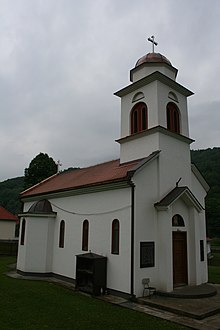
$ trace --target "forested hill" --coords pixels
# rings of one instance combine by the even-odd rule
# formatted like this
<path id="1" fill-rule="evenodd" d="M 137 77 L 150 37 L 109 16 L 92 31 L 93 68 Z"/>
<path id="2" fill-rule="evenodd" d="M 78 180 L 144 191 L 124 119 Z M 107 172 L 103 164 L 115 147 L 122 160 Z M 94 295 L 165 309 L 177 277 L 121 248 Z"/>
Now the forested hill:
<path id="1" fill-rule="evenodd" d="M 21 205 L 22 205 L 19 199 L 19 195 L 22 190 L 24 190 L 24 177 L 18 177 L 10 179 L 0 182 L 0 206 L 2 206 L 14 214 L 18 214 L 21 210 Z"/>
<path id="2" fill-rule="evenodd" d="M 220 237 L 220 148 L 216 148 L 218 147 L 212 149 L 196 150 L 191 151 L 192 162 L 196 165 L 210 186 L 211 188 L 206 199 L 206 211 L 208 235 L 211 237 L 217 236 Z M 19 194 L 24 188 L 24 177 L 17 177 L 0 182 L 0 205 L 4 207 L 14 214 L 21 212 L 21 203 L 19 200 Z"/>
<path id="3" fill-rule="evenodd" d="M 206 214 L 208 234 L 211 237 L 217 236 L 220 237 L 220 148 L 216 148 L 210 149 L 191 151 L 191 155 L 192 161 L 198 168 L 210 186 L 210 190 L 206 198 Z"/>

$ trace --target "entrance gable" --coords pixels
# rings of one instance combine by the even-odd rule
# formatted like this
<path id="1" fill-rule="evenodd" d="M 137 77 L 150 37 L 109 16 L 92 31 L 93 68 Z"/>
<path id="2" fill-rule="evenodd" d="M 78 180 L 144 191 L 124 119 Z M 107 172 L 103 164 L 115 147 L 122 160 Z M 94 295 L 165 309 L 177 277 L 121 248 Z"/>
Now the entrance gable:
<path id="1" fill-rule="evenodd" d="M 176 186 L 173 190 L 172 190 L 163 198 L 160 200 L 161 201 L 154 204 L 154 205 L 158 211 L 161 211 L 168 210 L 170 206 L 180 198 L 186 203 L 186 205 L 195 207 L 198 212 L 201 212 L 203 209 L 203 207 L 194 195 L 189 188 L 185 186 L 181 187 Z"/>

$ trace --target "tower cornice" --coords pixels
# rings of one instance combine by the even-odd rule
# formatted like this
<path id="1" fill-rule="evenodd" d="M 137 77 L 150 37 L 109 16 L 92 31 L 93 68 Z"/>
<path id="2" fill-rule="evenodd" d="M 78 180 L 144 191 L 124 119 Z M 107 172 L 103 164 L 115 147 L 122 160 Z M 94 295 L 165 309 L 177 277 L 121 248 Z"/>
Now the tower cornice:
<path id="1" fill-rule="evenodd" d="M 114 93 L 114 95 L 119 96 L 117 97 L 122 97 L 134 91 L 137 91 L 139 87 L 140 88 L 149 84 L 157 80 L 165 84 L 174 90 L 182 94 L 187 97 L 193 95 L 194 93 L 177 82 L 158 71 L 155 71 L 155 72 L 131 84 Z"/>
<path id="2" fill-rule="evenodd" d="M 157 126 L 143 131 L 139 133 L 134 134 L 120 138 L 115 141 L 121 144 L 137 139 L 141 138 L 141 137 L 157 133 L 161 133 L 167 135 L 168 135 L 184 142 L 188 144 L 190 144 L 195 141 L 194 140 L 185 136 L 171 131 L 161 126 Z"/>

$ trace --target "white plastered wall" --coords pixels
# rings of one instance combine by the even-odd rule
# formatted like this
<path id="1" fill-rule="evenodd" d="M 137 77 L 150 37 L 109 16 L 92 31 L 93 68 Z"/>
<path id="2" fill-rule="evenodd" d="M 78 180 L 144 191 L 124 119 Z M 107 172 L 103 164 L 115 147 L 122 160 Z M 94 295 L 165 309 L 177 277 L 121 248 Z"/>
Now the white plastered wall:
<path id="1" fill-rule="evenodd" d="M 206 255 L 204 263 L 200 261 L 200 240 L 205 239 L 205 228 L 204 211 L 198 212 L 191 203 L 186 204 L 185 201 L 180 198 L 165 211 L 157 211 L 154 205 L 157 202 L 175 187 L 175 178 L 183 172 L 183 183 L 187 183 L 189 179 L 187 172 L 184 167 L 182 169 L 178 162 L 174 162 L 179 170 L 175 174 L 175 170 L 171 165 L 167 172 L 168 179 L 161 182 L 161 175 L 157 174 L 161 172 L 161 166 L 164 166 L 161 152 L 159 157 L 150 162 L 147 166 L 138 172 L 133 179 L 135 186 L 135 294 L 140 297 L 143 293 L 142 278 L 150 278 L 151 284 L 159 290 L 169 292 L 173 290 L 172 232 L 178 230 L 182 230 L 187 232 L 188 273 L 188 285 L 198 285 L 207 281 L 207 268 Z M 140 242 L 151 242 L 155 242 L 155 267 L 144 268 L 140 268 Z M 181 228 L 172 227 L 172 216 L 179 213 L 183 218 L 186 226 Z"/>
<path id="2" fill-rule="evenodd" d="M 26 222 L 25 230 L 25 234 L 24 245 L 21 245 L 20 242 L 21 236 L 19 239 L 19 246 L 17 264 L 17 269 L 24 272 L 41 273 L 50 273 L 52 269 L 52 259 L 53 253 L 52 249 L 53 245 L 54 227 L 54 223 L 55 219 L 44 216 L 28 216 L 24 218 Z M 21 235 L 21 231 L 22 225 L 20 228 L 20 237 Z M 21 224 L 23 220 L 22 217 Z"/>
<path id="3" fill-rule="evenodd" d="M 10 240 L 15 238 L 15 232 L 16 222 L 11 220 L 7 221 L 8 220 L 1 220 L 0 223 L 0 239 L 5 239 Z"/>
<path id="4" fill-rule="evenodd" d="M 176 186 L 176 182 L 181 178 L 179 182 L 179 186 L 188 186 L 191 190 L 191 172 L 190 151 L 189 144 L 165 134 L 160 134 L 160 139 L 159 146 L 161 151 L 159 161 L 160 159 L 159 173 L 160 189 L 159 194 L 160 192 L 161 199 Z"/>
<path id="5" fill-rule="evenodd" d="M 143 278 L 150 278 L 152 286 L 156 286 L 158 282 L 158 264 L 157 260 L 158 256 L 157 235 L 157 213 L 154 207 L 154 204 L 158 197 L 158 183 L 157 179 L 158 163 L 158 159 L 155 159 L 149 163 L 141 170 L 134 176 L 133 181 L 135 185 L 135 233 L 134 231 L 135 238 L 134 242 L 135 246 L 134 263 L 135 267 L 134 282 L 135 283 L 134 287 L 135 295 L 137 296 L 141 296 L 143 292 L 143 288 L 142 281 Z M 144 268 L 140 268 L 140 242 L 155 242 L 155 267 Z"/>
<path id="6" fill-rule="evenodd" d="M 100 192 L 61 198 L 50 200 L 54 211 L 58 213 L 54 223 L 54 230 L 53 253 L 52 272 L 58 274 L 75 279 L 76 255 L 88 252 L 82 250 L 82 224 L 86 218 L 89 222 L 89 231 L 88 250 L 94 253 L 102 255 L 107 257 L 107 287 L 111 289 L 118 290 L 130 294 L 130 240 L 131 236 L 130 232 L 131 224 L 131 198 L 130 187 L 127 188 Z M 118 218 L 120 225 L 120 251 L 119 255 L 115 255 L 111 254 L 111 237 L 112 221 Z M 59 248 L 58 244 L 59 240 L 60 220 L 65 220 L 65 233 L 64 248 Z"/>
<path id="7" fill-rule="evenodd" d="M 176 75 L 175 69 L 171 69 L 170 67 L 165 64 L 149 65 L 149 62 L 148 64 L 140 66 L 139 68 L 137 67 L 132 73 L 133 82 L 135 82 L 157 71 L 158 71 L 172 79 L 175 80 L 175 73 Z"/>

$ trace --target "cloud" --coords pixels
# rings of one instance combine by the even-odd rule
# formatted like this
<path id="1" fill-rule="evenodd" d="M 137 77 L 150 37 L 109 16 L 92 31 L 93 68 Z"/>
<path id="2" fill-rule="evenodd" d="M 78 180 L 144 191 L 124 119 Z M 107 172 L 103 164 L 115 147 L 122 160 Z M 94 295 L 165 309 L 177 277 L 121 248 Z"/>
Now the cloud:
<path id="1" fill-rule="evenodd" d="M 147 43 L 147 37 L 154 33 L 159 44 L 156 49 L 170 59 L 173 65 L 179 69 L 177 81 L 196 93 L 189 99 L 190 126 L 191 135 L 197 139 L 195 146 L 202 148 L 219 145 L 220 135 L 217 125 L 219 117 L 218 107 L 220 100 L 218 89 L 218 78 L 220 74 L 218 37 L 220 6 L 219 1 L 213 0 L 211 5 L 205 0 L 197 1 L 159 0 L 155 3 L 144 0 L 133 1 L 99 0 L 85 0 L 78 3 L 71 0 L 56 1 L 24 0 L 13 1 L 0 0 L 1 11 L 0 30 L 0 139 L 1 163 L 0 180 L 24 174 L 23 170 L 39 152 L 46 152 L 56 160 L 60 159 L 64 168 L 72 166 L 83 166 L 119 157 L 119 146 L 113 141 L 120 137 L 120 101 L 112 94 L 129 83 L 129 71 L 140 57 L 151 50 L 151 45 Z M 204 131 L 208 132 L 205 137 Z"/>

